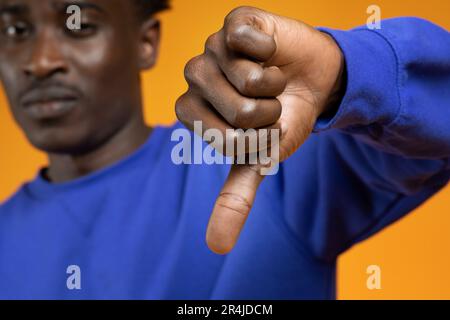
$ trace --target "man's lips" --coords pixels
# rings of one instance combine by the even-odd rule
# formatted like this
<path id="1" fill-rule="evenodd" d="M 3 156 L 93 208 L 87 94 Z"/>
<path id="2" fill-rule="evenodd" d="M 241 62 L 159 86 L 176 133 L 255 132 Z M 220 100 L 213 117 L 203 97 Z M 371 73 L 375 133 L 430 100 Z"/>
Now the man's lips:
<path id="1" fill-rule="evenodd" d="M 33 118 L 39 120 L 60 118 L 64 116 L 74 109 L 76 103 L 79 99 L 78 95 L 71 90 L 60 87 L 48 87 L 50 88 L 32 90 L 26 93 L 21 100 L 21 104 L 25 110 L 26 113 Z"/>

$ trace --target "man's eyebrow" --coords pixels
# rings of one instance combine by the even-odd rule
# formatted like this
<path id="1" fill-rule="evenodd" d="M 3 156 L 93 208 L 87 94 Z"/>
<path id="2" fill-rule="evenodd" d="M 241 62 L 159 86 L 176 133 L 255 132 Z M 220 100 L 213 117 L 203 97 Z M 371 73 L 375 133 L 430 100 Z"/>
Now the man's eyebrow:
<path id="1" fill-rule="evenodd" d="M 98 5 L 94 3 L 85 1 L 67 1 L 60 4 L 58 4 L 58 9 L 63 10 L 65 11 L 69 6 L 73 5 L 78 6 L 81 10 L 86 9 L 92 9 L 97 11 L 101 13 L 105 13 L 104 9 L 102 8 Z"/>
<path id="2" fill-rule="evenodd" d="M 0 15 L 7 14 L 16 15 L 24 13 L 28 11 L 28 7 L 22 4 L 5 4 L 0 6 Z"/>

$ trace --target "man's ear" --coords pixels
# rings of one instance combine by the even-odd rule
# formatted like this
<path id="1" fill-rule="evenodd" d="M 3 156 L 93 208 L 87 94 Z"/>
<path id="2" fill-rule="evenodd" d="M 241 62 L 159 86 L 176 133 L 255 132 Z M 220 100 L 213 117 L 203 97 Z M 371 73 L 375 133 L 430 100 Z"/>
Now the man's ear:
<path id="1" fill-rule="evenodd" d="M 152 18 L 147 18 L 141 25 L 140 31 L 138 56 L 139 60 L 139 68 L 142 70 L 146 70 L 152 68 L 155 64 L 157 60 L 159 51 L 160 35 L 160 21 L 156 19 Z"/>

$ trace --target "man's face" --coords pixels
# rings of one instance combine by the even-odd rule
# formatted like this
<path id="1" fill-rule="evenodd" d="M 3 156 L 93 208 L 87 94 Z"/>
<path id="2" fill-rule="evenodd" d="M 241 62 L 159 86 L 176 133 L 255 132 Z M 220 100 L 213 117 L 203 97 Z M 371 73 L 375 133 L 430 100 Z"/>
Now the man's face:
<path id="1" fill-rule="evenodd" d="M 109 0 L 67 1 L 63 0 L 0 0 L 0 78 L 6 92 L 13 115 L 33 145 L 42 150 L 52 153 L 80 153 L 88 151 L 106 140 L 126 125 L 134 117 L 140 113 L 140 83 L 139 76 L 142 66 L 140 23 L 137 19 L 136 9 L 132 0 Z M 70 4 L 77 4 L 81 9 L 81 30 L 70 30 L 66 24 L 70 15 L 65 12 Z"/>

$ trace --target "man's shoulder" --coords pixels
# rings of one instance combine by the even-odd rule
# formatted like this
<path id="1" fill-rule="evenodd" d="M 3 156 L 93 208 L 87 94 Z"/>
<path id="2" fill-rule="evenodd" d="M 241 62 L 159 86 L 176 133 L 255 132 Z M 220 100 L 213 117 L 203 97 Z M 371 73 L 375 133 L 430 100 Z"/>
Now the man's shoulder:
<path id="1" fill-rule="evenodd" d="M 31 199 L 26 189 L 27 189 L 27 184 L 29 183 L 25 183 L 20 186 L 15 192 L 4 200 L 3 199 L 0 203 L 0 217 L 4 214 L 18 210 L 23 206 L 27 202 Z"/>

